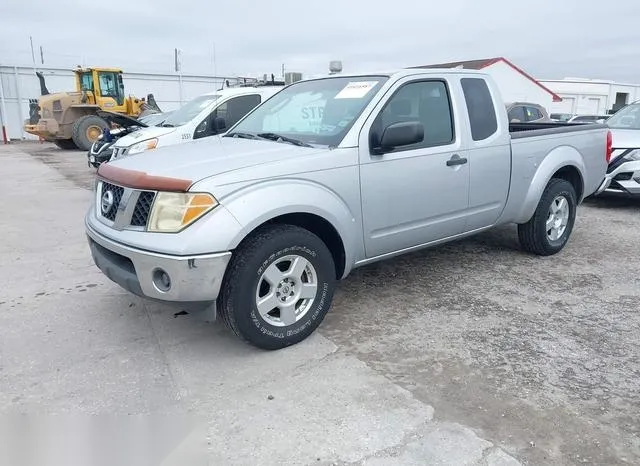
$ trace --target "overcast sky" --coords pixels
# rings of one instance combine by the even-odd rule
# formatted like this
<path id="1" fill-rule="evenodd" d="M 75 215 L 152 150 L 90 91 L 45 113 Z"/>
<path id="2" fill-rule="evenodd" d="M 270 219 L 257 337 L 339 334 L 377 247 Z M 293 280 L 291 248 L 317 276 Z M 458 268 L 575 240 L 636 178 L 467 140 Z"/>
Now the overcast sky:
<path id="1" fill-rule="evenodd" d="M 0 0 L 0 64 L 31 64 L 29 36 L 33 36 L 36 58 L 39 64 L 39 46 L 43 47 L 45 65 L 71 67 L 79 64 L 120 67 L 127 71 L 171 72 L 173 68 L 173 48 L 182 49 L 183 73 L 204 73 L 230 76 L 280 72 L 282 63 L 290 71 L 300 71 L 307 75 L 327 72 L 330 59 L 342 59 L 345 72 L 383 69 L 460 60 L 504 56 L 537 78 L 588 77 L 640 83 L 640 0 L 540 0 L 513 2 L 506 0 L 395 0 L 391 1 L 353 0 L 253 0 L 217 2 L 209 0 L 140 0 L 97 2 L 74 0 Z"/>

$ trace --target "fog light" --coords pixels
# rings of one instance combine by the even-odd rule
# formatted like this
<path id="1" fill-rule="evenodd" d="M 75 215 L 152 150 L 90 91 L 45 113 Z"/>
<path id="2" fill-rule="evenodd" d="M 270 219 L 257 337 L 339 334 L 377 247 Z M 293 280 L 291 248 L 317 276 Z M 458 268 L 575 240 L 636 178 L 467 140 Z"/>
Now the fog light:
<path id="1" fill-rule="evenodd" d="M 171 280 L 167 272 L 162 269 L 155 269 L 153 273 L 153 282 L 157 289 L 162 292 L 168 292 L 171 287 Z"/>

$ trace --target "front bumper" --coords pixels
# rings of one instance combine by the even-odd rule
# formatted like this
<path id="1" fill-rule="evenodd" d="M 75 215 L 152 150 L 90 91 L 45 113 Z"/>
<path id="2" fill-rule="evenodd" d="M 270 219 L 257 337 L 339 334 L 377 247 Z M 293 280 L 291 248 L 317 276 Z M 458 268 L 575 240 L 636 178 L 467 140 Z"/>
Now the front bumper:
<path id="1" fill-rule="evenodd" d="M 127 246 L 107 238 L 97 232 L 85 222 L 86 232 L 93 259 L 98 268 L 110 279 L 125 289 L 139 296 L 164 301 L 184 303 L 189 302 L 208 302 L 215 301 L 219 293 L 226 268 L 231 257 L 231 252 L 214 254 L 187 256 L 176 256 L 151 252 Z M 169 277 L 169 287 L 163 279 L 163 273 Z"/>
<path id="2" fill-rule="evenodd" d="M 28 133 L 44 138 L 49 138 L 57 136 L 60 130 L 60 127 L 58 123 L 55 119 L 47 118 L 46 119 L 42 119 L 36 124 L 29 124 L 27 119 L 23 126 L 23 130 Z"/>
<path id="3" fill-rule="evenodd" d="M 598 195 L 604 193 L 623 195 L 635 197 L 640 195 L 640 161 L 633 160 L 624 162 L 619 165 L 613 170 L 605 175 L 605 177 L 596 191 L 593 195 Z"/>

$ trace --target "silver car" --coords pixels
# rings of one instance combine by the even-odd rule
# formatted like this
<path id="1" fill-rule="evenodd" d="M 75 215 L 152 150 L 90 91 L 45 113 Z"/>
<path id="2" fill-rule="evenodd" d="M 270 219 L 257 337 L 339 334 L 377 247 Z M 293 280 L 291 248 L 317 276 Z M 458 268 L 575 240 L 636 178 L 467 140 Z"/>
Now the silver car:
<path id="1" fill-rule="evenodd" d="M 610 128 L 612 137 L 612 156 L 605 176 L 596 193 L 598 195 L 605 193 L 630 197 L 640 197 L 640 100 L 623 108 L 606 120 L 605 124 Z"/>

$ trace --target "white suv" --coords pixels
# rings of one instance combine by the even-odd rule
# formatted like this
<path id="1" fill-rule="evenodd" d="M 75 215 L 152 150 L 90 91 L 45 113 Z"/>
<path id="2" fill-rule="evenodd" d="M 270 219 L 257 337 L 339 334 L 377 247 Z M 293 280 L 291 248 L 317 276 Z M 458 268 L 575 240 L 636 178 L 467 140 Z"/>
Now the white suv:
<path id="1" fill-rule="evenodd" d="M 283 85 L 265 85 L 259 86 L 226 88 L 197 97 L 173 112 L 160 125 L 143 128 L 120 138 L 114 144 L 111 160 L 157 148 L 186 142 L 223 133 L 258 105 L 282 89 Z"/>

